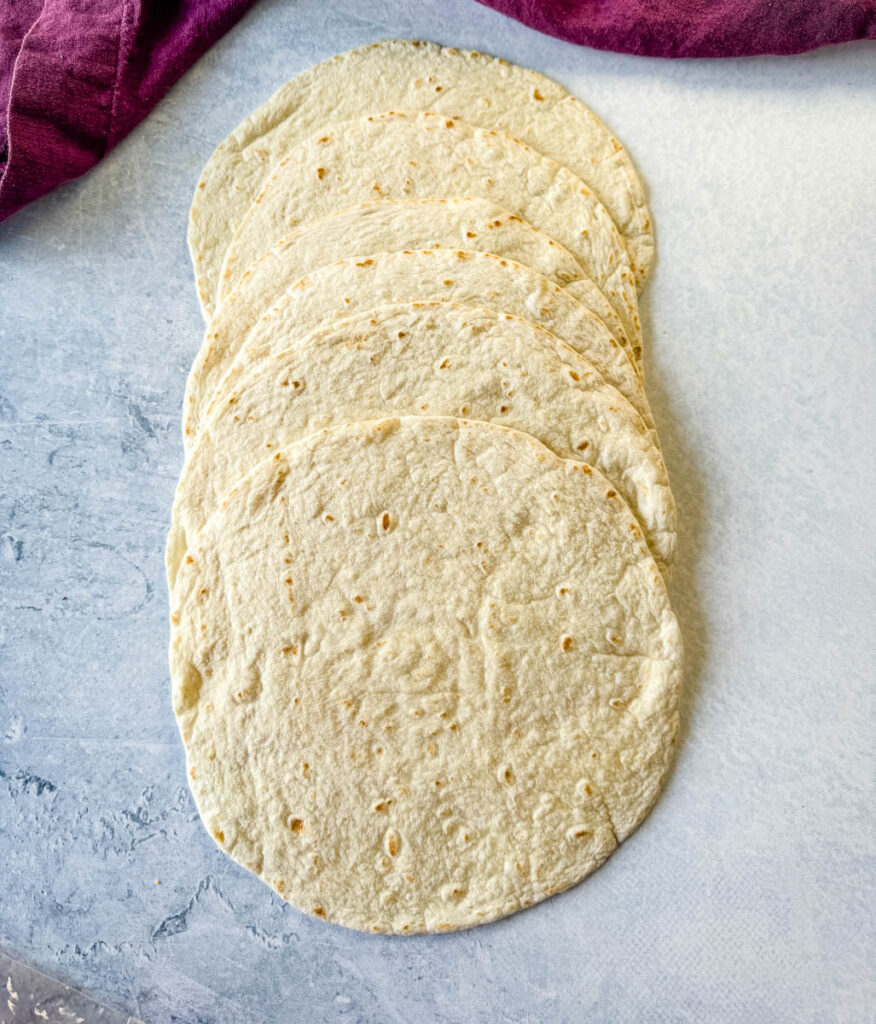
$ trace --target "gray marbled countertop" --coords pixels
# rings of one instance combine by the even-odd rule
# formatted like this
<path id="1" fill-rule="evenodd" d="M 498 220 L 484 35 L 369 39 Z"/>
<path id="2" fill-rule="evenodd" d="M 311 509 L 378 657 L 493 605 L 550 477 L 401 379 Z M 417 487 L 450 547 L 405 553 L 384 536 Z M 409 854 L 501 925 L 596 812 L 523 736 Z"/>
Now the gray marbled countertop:
<path id="1" fill-rule="evenodd" d="M 437 1022 L 858 1022 L 874 1019 L 873 813 L 874 662 L 874 238 L 876 234 L 876 49 L 866 44 L 789 59 L 669 63 L 590 52 L 540 37 L 466 0 L 412 4 L 394 0 L 265 1 L 189 73 L 145 123 L 94 172 L 0 225 L 0 948 L 154 1024 L 277 1024 L 290 1021 Z M 169 700 L 162 548 L 181 450 L 178 422 L 184 379 L 202 332 L 185 246 L 186 215 L 193 183 L 216 142 L 288 76 L 333 52 L 389 35 L 418 36 L 489 50 L 552 74 L 590 103 L 628 144 L 650 189 L 661 258 L 643 304 L 650 390 L 681 512 L 680 555 L 672 590 L 689 651 L 682 743 L 666 792 L 648 821 L 601 870 L 579 888 L 503 922 L 463 934 L 402 940 L 363 936 L 302 917 L 218 851 L 196 818 Z"/>

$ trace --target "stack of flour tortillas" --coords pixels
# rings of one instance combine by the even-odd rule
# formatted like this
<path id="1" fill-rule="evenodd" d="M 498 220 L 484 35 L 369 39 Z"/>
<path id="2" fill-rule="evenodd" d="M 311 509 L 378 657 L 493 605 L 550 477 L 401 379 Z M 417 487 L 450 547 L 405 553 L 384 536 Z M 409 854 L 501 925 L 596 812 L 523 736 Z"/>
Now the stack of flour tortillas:
<path id="1" fill-rule="evenodd" d="M 675 509 L 643 382 L 637 289 L 647 276 L 654 246 L 643 190 L 625 150 L 586 106 L 541 75 L 480 54 L 393 40 L 338 56 L 293 79 L 237 128 L 210 158 L 195 191 L 189 237 L 207 329 L 188 381 L 183 418 L 187 457 L 176 496 L 167 555 L 171 590 L 173 695 L 198 810 L 220 847 L 306 913 L 366 931 L 409 933 L 463 928 L 509 914 L 574 884 L 602 863 L 651 808 L 670 762 L 677 726 L 682 644 L 664 583 L 676 540 Z"/>

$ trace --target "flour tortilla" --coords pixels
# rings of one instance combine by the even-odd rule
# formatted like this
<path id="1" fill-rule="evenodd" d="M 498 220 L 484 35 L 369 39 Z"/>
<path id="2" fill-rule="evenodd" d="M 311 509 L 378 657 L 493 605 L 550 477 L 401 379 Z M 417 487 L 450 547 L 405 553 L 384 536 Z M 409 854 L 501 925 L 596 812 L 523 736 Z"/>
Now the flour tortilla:
<path id="1" fill-rule="evenodd" d="M 603 321 L 617 340 L 627 347 L 627 339 L 619 318 L 601 290 L 586 275 L 571 253 L 540 230 L 492 202 L 476 198 L 369 201 L 302 225 L 277 243 L 245 271 L 239 284 L 248 283 L 246 301 L 254 311 L 261 312 L 275 301 L 280 282 L 288 283 L 321 266 L 352 255 L 368 256 L 380 251 L 445 248 L 485 251 L 506 257 L 533 268 L 569 291 Z M 221 321 L 224 302 L 213 316 L 210 327 Z"/>
<path id="2" fill-rule="evenodd" d="M 554 82 L 537 73 L 482 54 L 407 40 L 388 40 L 333 57 L 289 81 L 247 119 L 217 148 L 206 165 L 196 188 L 191 211 L 189 243 L 205 318 L 211 317 L 224 252 L 274 163 L 323 125 L 383 110 L 429 110 L 463 119 L 479 127 L 506 132 L 562 164 L 586 182 L 607 209 L 623 236 L 638 280 L 643 283 L 653 259 L 653 236 L 644 191 L 627 152 L 588 108 Z"/>
<path id="3" fill-rule="evenodd" d="M 186 557 L 174 590 L 170 654 L 174 703 L 198 811 L 219 847 L 307 914 L 365 931 L 407 933 L 465 928 L 508 914 L 574 884 L 597 867 L 647 815 L 667 770 L 677 729 L 682 644 L 662 579 L 630 512 L 603 476 L 583 464 L 560 459 L 529 436 L 494 425 L 414 417 L 345 426 L 290 445 L 262 463 L 231 492 Z"/>
<path id="4" fill-rule="evenodd" d="M 224 376 L 233 372 L 235 359 L 241 364 L 269 355 L 326 320 L 380 304 L 421 300 L 445 300 L 489 307 L 538 322 L 583 355 L 634 405 L 652 429 L 654 422 L 641 381 L 628 358 L 599 319 L 565 291 L 528 267 L 489 253 L 442 249 L 375 254 L 371 257 L 354 257 L 324 266 L 295 282 L 247 333 L 252 316 L 246 286 L 238 289 L 238 300 L 227 302 L 206 335 L 187 384 L 183 424 L 185 437 L 192 442 L 215 390 L 224 387 Z"/>
<path id="5" fill-rule="evenodd" d="M 606 211 L 580 179 L 564 168 L 509 136 L 472 127 L 463 122 L 428 113 L 390 112 L 361 118 L 322 129 L 293 148 L 273 169 L 228 246 L 219 283 L 220 302 L 254 261 L 295 226 L 370 199 L 404 199 L 467 196 L 491 200 L 539 228 L 568 249 L 613 305 L 633 346 L 641 345 L 635 283 L 622 239 Z"/>
<path id="6" fill-rule="evenodd" d="M 167 548 L 168 581 L 172 584 L 185 551 L 230 488 L 262 457 L 318 429 L 343 422 L 409 414 L 450 415 L 497 422 L 533 435 L 559 456 L 584 461 L 603 472 L 635 513 L 661 571 L 672 561 L 676 540 L 675 509 L 662 456 L 642 418 L 614 387 L 607 384 L 588 362 L 553 336 L 529 322 L 490 311 L 449 303 L 413 303 L 377 308 L 312 332 L 288 350 L 244 366 L 230 391 L 219 392 L 186 463 L 176 493 Z"/>

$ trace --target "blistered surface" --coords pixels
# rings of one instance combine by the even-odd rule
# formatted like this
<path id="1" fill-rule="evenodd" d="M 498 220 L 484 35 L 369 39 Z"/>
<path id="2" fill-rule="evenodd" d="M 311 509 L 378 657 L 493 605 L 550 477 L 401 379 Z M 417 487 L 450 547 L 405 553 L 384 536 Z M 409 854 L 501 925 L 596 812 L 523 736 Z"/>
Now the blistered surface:
<path id="1" fill-rule="evenodd" d="M 504 133 L 474 127 L 460 120 L 428 112 L 391 111 L 340 122 L 317 129 L 275 164 L 226 250 L 216 297 L 221 301 L 249 266 L 269 248 L 298 225 L 374 198 L 398 199 L 472 196 L 495 202 L 545 232 L 568 249 L 611 302 L 631 340 L 638 335 L 638 309 L 635 283 L 623 242 L 612 219 L 584 183 L 567 169 Z"/>
<path id="2" fill-rule="evenodd" d="M 298 227 L 245 270 L 242 280 L 208 322 L 204 343 L 193 364 L 187 384 L 184 441 L 193 439 L 198 393 L 212 390 L 226 363 L 214 357 L 218 351 L 230 353 L 260 315 L 278 301 L 283 291 L 306 273 L 351 256 L 370 257 L 380 252 L 442 248 L 488 252 L 531 267 L 560 287 L 577 282 L 586 294 L 576 295 L 603 322 L 617 341 L 627 341 L 609 301 L 585 275 L 579 263 L 550 237 L 495 204 L 479 199 L 458 199 L 379 201 L 360 204 Z"/>
<path id="3" fill-rule="evenodd" d="M 328 425 L 391 415 L 446 415 L 498 422 L 535 436 L 560 456 L 590 463 L 605 473 L 637 516 L 661 570 L 671 565 L 676 543 L 676 515 L 664 462 L 652 434 L 634 408 L 587 361 L 543 329 L 509 315 L 450 302 L 381 305 L 298 337 L 275 336 L 274 354 L 239 361 L 211 402 L 211 410 L 189 453 L 174 500 L 173 523 L 168 543 L 168 579 L 173 579 L 185 548 L 236 481 L 272 450 Z"/>
<path id="4" fill-rule="evenodd" d="M 682 666 L 682 643 L 664 583 L 635 520 L 608 479 L 585 463 L 559 458 L 530 436 L 498 425 L 445 417 L 409 416 L 332 427 L 272 452 L 232 489 L 189 547 L 173 586 L 170 653 L 174 708 L 186 747 L 191 787 L 205 825 L 220 847 L 300 909 L 317 917 L 368 932 L 448 931 L 488 922 L 564 890 L 594 870 L 639 824 L 655 800 L 675 747 Z"/>
<path id="5" fill-rule="evenodd" d="M 506 132 L 568 167 L 596 194 L 622 233 L 639 278 L 645 280 L 653 255 L 653 231 L 642 187 L 626 151 L 585 104 L 542 75 L 480 53 L 431 45 L 420 41 L 391 40 L 338 55 L 288 82 L 249 116 L 216 148 L 201 176 L 194 194 L 189 240 L 205 310 L 210 310 L 225 249 L 274 164 L 311 132 L 336 122 L 389 110 L 432 111 L 445 117 L 461 117 L 480 127 Z"/>
<path id="6" fill-rule="evenodd" d="M 382 303 L 433 299 L 469 303 L 533 320 L 587 357 L 634 405 L 653 427 L 653 420 L 644 390 L 631 360 L 599 319 L 567 291 L 529 268 L 491 253 L 441 249 L 434 250 L 383 252 L 361 258 L 356 255 L 311 268 L 312 272 L 303 276 L 287 269 L 276 275 L 276 293 L 264 303 L 258 277 L 243 281 L 208 327 L 204 341 L 188 378 L 183 417 L 185 436 L 192 441 L 215 389 L 223 387 L 223 378 L 238 355 L 244 362 L 267 350 L 288 344 L 322 322 Z"/>

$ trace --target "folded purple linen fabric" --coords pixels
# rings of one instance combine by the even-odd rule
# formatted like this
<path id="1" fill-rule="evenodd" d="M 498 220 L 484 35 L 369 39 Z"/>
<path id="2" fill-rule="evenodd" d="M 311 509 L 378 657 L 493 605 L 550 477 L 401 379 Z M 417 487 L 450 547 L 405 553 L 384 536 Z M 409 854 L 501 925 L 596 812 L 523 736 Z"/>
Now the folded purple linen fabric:
<path id="1" fill-rule="evenodd" d="M 595 48 L 657 57 L 732 57 L 768 54 L 785 55 L 806 51 L 823 45 L 876 37 L 876 0 L 478 0 L 482 3 L 543 33 Z"/>
<path id="2" fill-rule="evenodd" d="M 89 170 L 148 113 L 180 76 L 195 61 L 252 6 L 255 0 L 6 0 L 0 6 L 0 220 L 64 182 Z"/>

